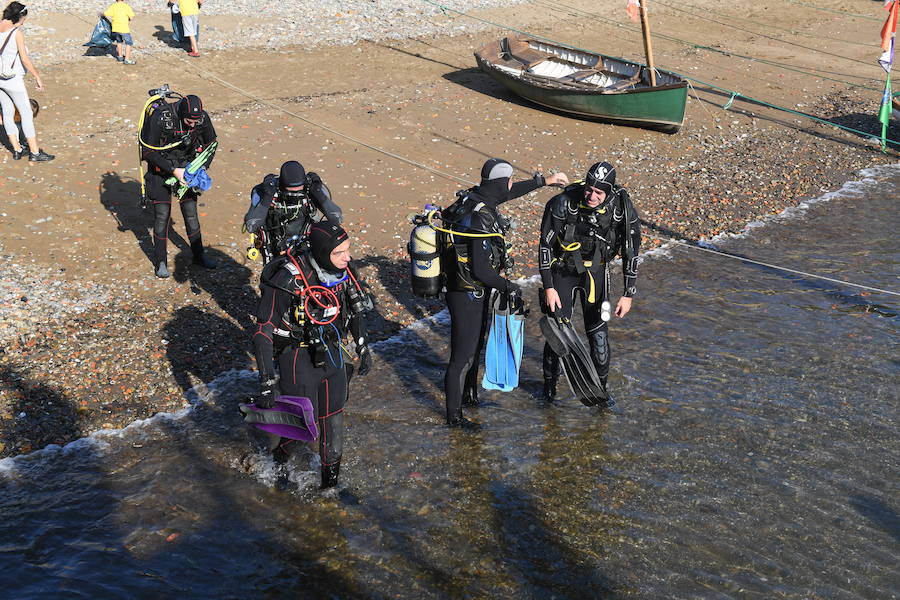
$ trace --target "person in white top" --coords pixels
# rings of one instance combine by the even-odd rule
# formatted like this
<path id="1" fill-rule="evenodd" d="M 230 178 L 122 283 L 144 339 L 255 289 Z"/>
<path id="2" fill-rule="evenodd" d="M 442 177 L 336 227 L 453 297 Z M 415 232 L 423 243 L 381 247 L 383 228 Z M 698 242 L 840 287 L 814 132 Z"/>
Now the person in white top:
<path id="1" fill-rule="evenodd" d="M 16 110 L 19 112 L 22 130 L 28 143 L 29 160 L 33 162 L 47 162 L 55 158 L 41 149 L 37 141 L 32 111 L 24 81 L 25 72 L 30 72 L 35 78 L 37 91 L 43 91 L 42 80 L 28 55 L 22 28 L 28 14 L 27 8 L 19 2 L 13 0 L 3 11 L 0 23 L 0 57 L 1 71 L 12 71 L 13 77 L 4 80 L 0 72 L 0 108 L 2 108 L 3 126 L 8 136 L 13 152 L 13 158 L 17 160 L 23 157 L 27 151 L 20 144 L 19 130 L 14 118 Z"/>

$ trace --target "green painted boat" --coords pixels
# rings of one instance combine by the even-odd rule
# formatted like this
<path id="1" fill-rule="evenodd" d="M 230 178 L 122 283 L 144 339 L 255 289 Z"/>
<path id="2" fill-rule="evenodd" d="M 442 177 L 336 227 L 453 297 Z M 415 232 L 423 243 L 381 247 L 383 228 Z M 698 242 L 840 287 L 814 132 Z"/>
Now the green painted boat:
<path id="1" fill-rule="evenodd" d="M 640 64 L 595 53 L 586 52 L 525 37 L 506 37 L 486 45 L 474 54 L 481 69 L 512 92 L 536 104 L 577 116 L 609 122 L 649 128 L 675 134 L 683 124 L 687 95 L 687 81 L 674 73 L 656 69 L 656 85 L 651 87 L 647 68 Z"/>

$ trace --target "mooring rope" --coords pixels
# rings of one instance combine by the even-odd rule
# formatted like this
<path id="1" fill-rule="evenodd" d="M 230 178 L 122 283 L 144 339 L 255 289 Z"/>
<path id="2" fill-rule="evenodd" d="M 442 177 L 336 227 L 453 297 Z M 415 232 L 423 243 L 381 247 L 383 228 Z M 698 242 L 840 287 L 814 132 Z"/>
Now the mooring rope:
<path id="1" fill-rule="evenodd" d="M 806 277 L 823 280 L 842 285 L 855 287 L 869 291 L 882 293 L 900 297 L 900 292 L 893 291 L 875 287 L 832 278 L 761 261 L 739 256 L 702 245 L 702 242 L 694 242 L 690 243 L 685 241 L 653 235 L 653 234 L 641 233 L 646 237 L 706 252 L 744 262 L 799 275 Z"/>
<path id="2" fill-rule="evenodd" d="M 731 28 L 784 44 L 797 47 L 812 52 L 838 58 L 842 60 L 863 64 L 869 67 L 877 68 L 877 61 L 865 61 L 848 57 L 844 55 L 830 52 L 817 48 L 807 46 L 762 33 L 757 32 L 735 25 L 716 20 L 710 17 L 694 13 L 659 0 L 653 0 L 654 5 L 663 6 L 672 10 L 688 15 L 697 19 L 705 20 L 722 26 Z"/>
<path id="3" fill-rule="evenodd" d="M 816 10 L 847 16 L 879 22 L 883 21 L 870 15 L 863 15 L 840 10 L 823 7 L 808 3 L 796 0 L 788 0 L 788 2 Z"/>
<path id="4" fill-rule="evenodd" d="M 798 30 L 783 27 L 779 27 L 770 23 L 762 22 L 746 18 L 738 15 L 725 13 L 721 9 L 717 8 L 717 14 L 721 17 L 755 25 L 777 31 L 782 31 L 791 35 L 818 39 L 822 39 L 819 35 Z M 864 42 L 840 38 L 828 37 L 829 41 L 834 41 L 846 44 L 862 46 L 871 48 L 872 44 L 868 42 Z M 670 2 L 693 9 L 702 11 L 706 9 L 689 3 L 676 0 L 667 0 Z M 657 3 L 661 3 L 659 0 L 653 0 Z M 756 33 L 752 31 L 746 30 L 750 33 Z"/>

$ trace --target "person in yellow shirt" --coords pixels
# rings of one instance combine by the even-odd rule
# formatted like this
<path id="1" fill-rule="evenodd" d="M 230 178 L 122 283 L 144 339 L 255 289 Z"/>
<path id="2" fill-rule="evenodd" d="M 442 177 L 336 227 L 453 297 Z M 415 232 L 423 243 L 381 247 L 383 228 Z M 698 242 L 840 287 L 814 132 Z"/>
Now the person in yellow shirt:
<path id="1" fill-rule="evenodd" d="M 179 0 L 179 5 L 184 36 L 188 38 L 191 48 L 188 55 L 194 57 L 200 56 L 198 49 L 197 36 L 199 29 L 199 14 L 202 4 L 202 0 Z"/>
<path id="2" fill-rule="evenodd" d="M 127 65 L 132 65 L 136 62 L 131 59 L 131 50 L 133 46 L 133 42 L 129 26 L 130 20 L 134 18 L 135 14 L 131 7 L 123 0 L 117 0 L 105 10 L 103 14 L 111 23 L 112 38 L 116 45 L 117 53 L 117 59 Z"/>

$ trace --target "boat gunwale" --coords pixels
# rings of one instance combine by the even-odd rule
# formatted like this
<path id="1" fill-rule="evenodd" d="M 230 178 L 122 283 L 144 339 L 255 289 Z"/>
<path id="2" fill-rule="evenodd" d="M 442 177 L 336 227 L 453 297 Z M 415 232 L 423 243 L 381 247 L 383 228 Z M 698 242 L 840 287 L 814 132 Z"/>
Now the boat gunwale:
<path id="1" fill-rule="evenodd" d="M 653 86 L 645 85 L 631 89 L 613 90 L 578 81 L 563 81 L 557 77 L 528 73 L 523 69 L 518 75 L 508 72 L 497 65 L 496 60 L 485 55 L 489 52 L 494 52 L 499 60 L 501 38 L 490 42 L 475 51 L 475 59 L 480 66 L 487 65 L 494 72 L 503 76 L 548 90 L 557 91 L 570 91 L 576 93 L 607 96 L 613 95 L 660 91 L 688 87 L 688 82 L 684 77 L 664 69 L 655 69 L 655 71 L 680 81 Z M 535 40 L 543 45 L 588 57 L 597 57 L 603 61 L 607 60 L 612 62 L 647 70 L 647 66 L 640 63 L 595 52 L 590 52 Z M 547 58 L 555 58 L 574 65 L 580 64 L 551 53 L 547 52 Z M 515 37 L 514 40 L 527 43 L 533 38 Z"/>
<path id="2" fill-rule="evenodd" d="M 557 91 L 565 91 L 582 94 L 593 95 L 618 95 L 662 91 L 672 89 L 686 88 L 688 84 L 687 80 L 667 71 L 656 69 L 657 73 L 663 73 L 682 80 L 678 82 L 654 86 L 644 85 L 630 89 L 616 90 L 576 81 L 564 82 L 558 78 L 521 71 L 518 75 L 502 69 L 489 59 L 485 58 L 476 51 L 475 56 L 479 66 L 486 65 L 493 72 L 508 78 L 516 80 L 548 90 Z M 618 59 L 611 59 L 626 64 L 630 64 L 645 68 L 638 63 L 632 63 Z M 607 58 L 606 56 L 598 53 L 596 56 Z"/>

